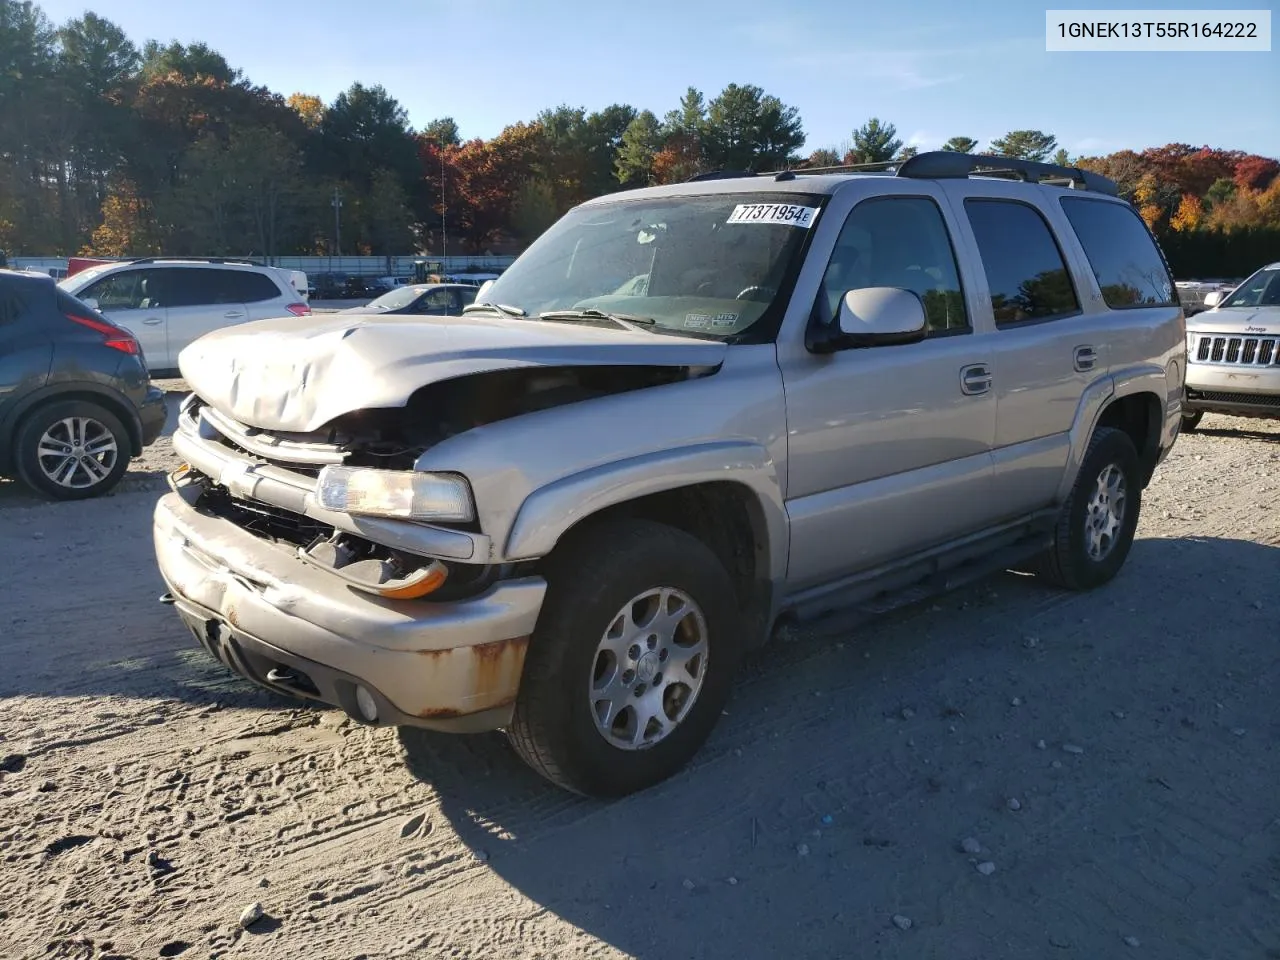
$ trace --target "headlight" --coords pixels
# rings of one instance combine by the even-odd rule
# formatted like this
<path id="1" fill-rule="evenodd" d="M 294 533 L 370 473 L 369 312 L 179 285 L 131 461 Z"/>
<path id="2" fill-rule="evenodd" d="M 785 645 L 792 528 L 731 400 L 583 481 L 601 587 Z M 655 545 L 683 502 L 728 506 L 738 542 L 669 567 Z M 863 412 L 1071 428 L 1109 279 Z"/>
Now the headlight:
<path id="1" fill-rule="evenodd" d="M 462 476 L 411 471 L 393 471 L 328 465 L 320 472 L 315 500 L 322 508 L 338 512 L 419 520 L 469 522 L 475 519 L 474 504 L 468 483 Z"/>

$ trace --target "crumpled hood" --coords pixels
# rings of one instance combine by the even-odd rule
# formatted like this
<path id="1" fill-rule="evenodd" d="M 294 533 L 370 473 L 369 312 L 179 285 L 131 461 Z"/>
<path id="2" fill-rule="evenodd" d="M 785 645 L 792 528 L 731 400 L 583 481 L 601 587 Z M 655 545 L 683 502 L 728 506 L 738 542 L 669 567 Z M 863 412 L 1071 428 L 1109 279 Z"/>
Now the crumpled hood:
<path id="1" fill-rule="evenodd" d="M 1186 320 L 1187 332 L 1200 333 L 1246 335 L 1280 335 L 1280 307 L 1265 306 L 1256 308 L 1236 307 L 1207 311 L 1196 314 Z"/>
<path id="2" fill-rule="evenodd" d="M 316 314 L 235 325 L 204 335 L 179 353 L 179 368 L 195 394 L 236 420 L 266 430 L 302 433 L 313 432 L 342 414 L 364 409 L 403 406 L 416 390 L 428 384 L 476 373 L 512 368 L 586 365 L 715 366 L 722 362 L 727 346 L 718 342 L 586 324 L 482 316 L 454 317 Z"/>

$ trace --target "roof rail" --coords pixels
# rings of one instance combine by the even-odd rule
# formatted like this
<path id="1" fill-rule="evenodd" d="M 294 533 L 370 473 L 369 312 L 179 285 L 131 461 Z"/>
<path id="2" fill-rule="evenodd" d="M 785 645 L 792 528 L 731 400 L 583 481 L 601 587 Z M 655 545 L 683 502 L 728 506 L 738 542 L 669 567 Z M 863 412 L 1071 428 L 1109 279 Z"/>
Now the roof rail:
<path id="1" fill-rule="evenodd" d="M 801 167 L 793 168 L 796 174 L 816 174 L 858 172 L 873 172 L 890 170 L 902 164 L 902 160 L 885 161 L 855 164 L 848 164 L 814 167 Z"/>
<path id="2" fill-rule="evenodd" d="M 142 264 L 162 262 L 194 262 L 216 264 L 263 266 L 258 262 L 250 259 L 234 258 L 183 256 L 151 256 L 124 261 L 132 264 Z"/>
<path id="3" fill-rule="evenodd" d="M 949 151 L 932 151 L 919 154 L 901 162 L 896 172 L 896 176 L 920 179 L 940 179 L 965 178 L 971 175 L 1005 177 L 1011 176 L 1019 180 L 1037 183 L 1048 180 L 1066 181 L 1073 189 L 1083 189 L 1118 197 L 1118 188 L 1114 181 L 1090 171 L 1054 164 L 1001 156 L 968 154 Z"/>
<path id="4" fill-rule="evenodd" d="M 750 171 L 724 170 L 718 170 L 694 175 L 684 182 L 690 183 L 725 179 L 748 178 L 753 178 L 757 176 L 757 173 Z"/>

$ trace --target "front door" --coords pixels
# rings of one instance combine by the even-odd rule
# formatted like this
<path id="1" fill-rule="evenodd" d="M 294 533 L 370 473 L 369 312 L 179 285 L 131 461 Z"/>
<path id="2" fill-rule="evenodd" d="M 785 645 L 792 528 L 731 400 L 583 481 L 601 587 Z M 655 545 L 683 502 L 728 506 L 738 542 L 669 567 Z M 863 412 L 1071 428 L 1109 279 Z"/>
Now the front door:
<path id="1" fill-rule="evenodd" d="M 778 347 L 787 400 L 788 438 L 787 505 L 791 526 L 789 593 L 853 574 L 984 527 L 997 510 L 991 502 L 996 408 L 991 375 L 991 337 L 976 329 L 961 281 L 945 204 L 933 184 L 912 184 L 900 196 L 863 198 L 846 216 L 821 283 L 812 322 L 835 323 L 838 304 L 847 290 L 875 286 L 901 287 L 918 293 L 925 306 L 929 335 L 919 343 L 813 354 L 795 337 L 780 338 Z M 836 214 L 835 201 L 825 214 Z"/>
<path id="2" fill-rule="evenodd" d="M 168 311 L 160 288 L 165 270 L 139 268 L 116 271 L 89 285 L 76 296 L 83 301 L 93 301 L 92 305 L 112 321 L 130 330 L 138 340 L 145 361 L 151 369 L 164 369 L 172 366 L 168 340 Z"/>

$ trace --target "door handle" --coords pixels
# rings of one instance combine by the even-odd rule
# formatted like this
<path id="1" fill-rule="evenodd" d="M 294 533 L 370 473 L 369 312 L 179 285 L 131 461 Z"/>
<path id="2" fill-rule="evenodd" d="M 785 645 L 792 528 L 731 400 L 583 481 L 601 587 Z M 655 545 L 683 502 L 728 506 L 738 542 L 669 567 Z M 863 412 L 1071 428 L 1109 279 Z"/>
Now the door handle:
<path id="1" fill-rule="evenodd" d="M 228 311 L 224 313 L 224 318 L 233 319 L 241 317 L 245 315 L 242 311 Z"/>
<path id="2" fill-rule="evenodd" d="M 960 374 L 962 392 L 967 395 L 980 395 L 988 392 L 993 382 L 993 375 L 986 364 L 976 364 L 963 367 Z"/>
<path id="3" fill-rule="evenodd" d="M 1074 354 L 1074 367 L 1077 372 L 1084 372 L 1092 370 L 1097 360 L 1096 351 L 1090 346 L 1086 345 L 1076 347 Z"/>
<path id="4" fill-rule="evenodd" d="M 146 325 L 157 325 L 163 322 L 163 319 L 158 317 L 147 317 L 142 322 Z"/>

